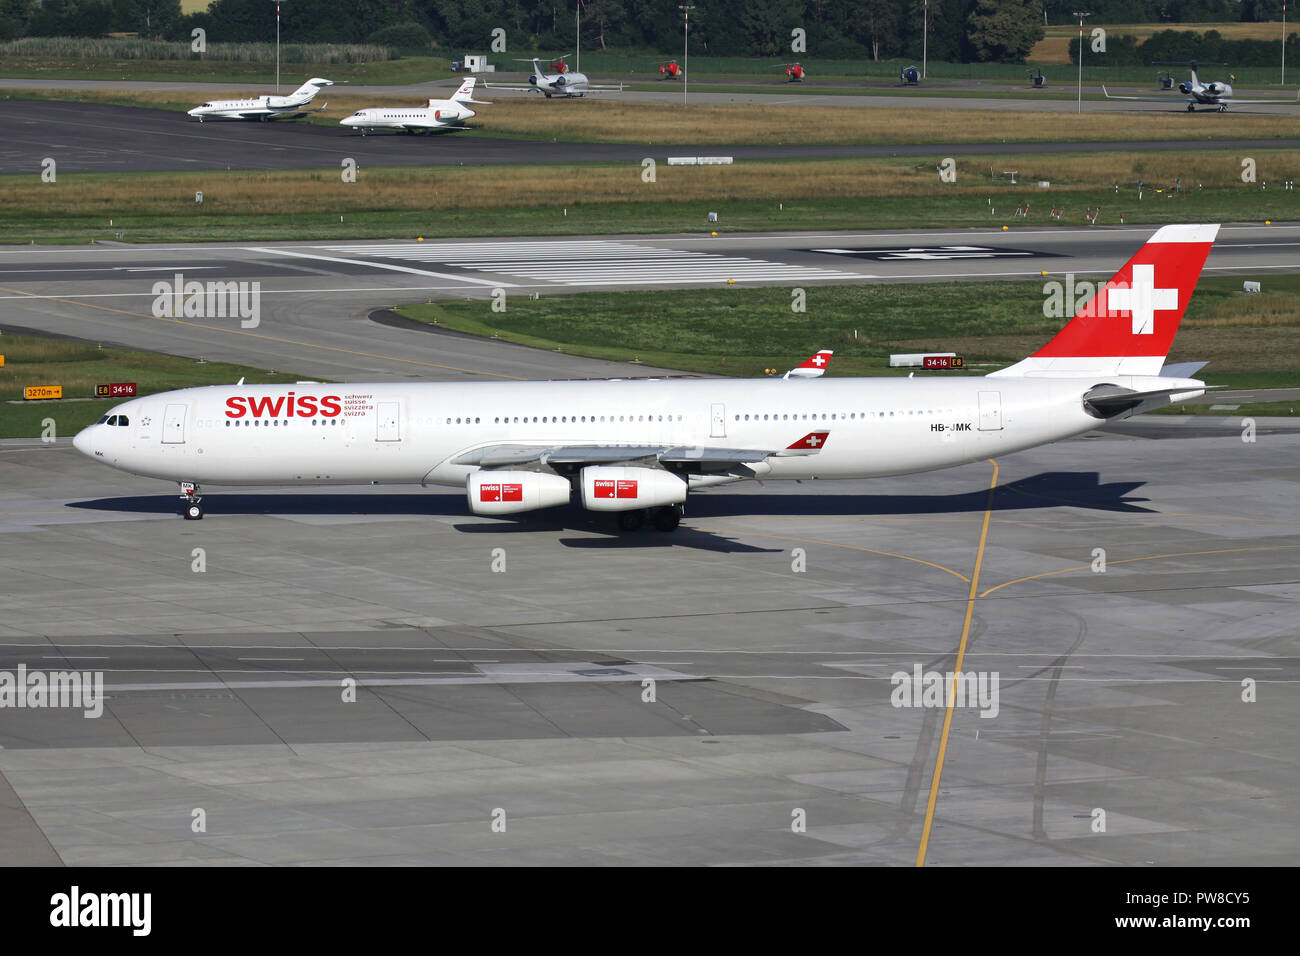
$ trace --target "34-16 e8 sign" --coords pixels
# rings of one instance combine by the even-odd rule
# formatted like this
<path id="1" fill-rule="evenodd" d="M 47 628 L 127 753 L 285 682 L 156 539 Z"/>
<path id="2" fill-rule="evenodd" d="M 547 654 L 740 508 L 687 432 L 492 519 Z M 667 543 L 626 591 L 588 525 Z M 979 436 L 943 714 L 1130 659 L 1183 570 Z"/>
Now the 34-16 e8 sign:
<path id="1" fill-rule="evenodd" d="M 97 397 L 133 397 L 137 395 L 137 388 L 136 383 L 108 383 L 106 384 L 97 384 L 96 389 L 96 393 Z"/>

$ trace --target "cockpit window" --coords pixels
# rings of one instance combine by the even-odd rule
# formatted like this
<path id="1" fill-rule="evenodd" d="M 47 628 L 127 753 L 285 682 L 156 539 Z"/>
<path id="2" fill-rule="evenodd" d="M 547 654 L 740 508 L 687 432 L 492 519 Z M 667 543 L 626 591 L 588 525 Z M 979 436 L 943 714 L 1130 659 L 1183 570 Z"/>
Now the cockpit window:
<path id="1" fill-rule="evenodd" d="M 111 426 L 116 425 L 118 420 L 118 416 L 114 415 L 107 419 L 106 424 Z"/>
<path id="2" fill-rule="evenodd" d="M 118 415 L 116 424 L 119 426 L 129 426 L 129 417 L 125 415 Z"/>
<path id="3" fill-rule="evenodd" d="M 103 424 L 107 422 L 109 418 L 109 415 L 104 415 L 94 424 Z"/>

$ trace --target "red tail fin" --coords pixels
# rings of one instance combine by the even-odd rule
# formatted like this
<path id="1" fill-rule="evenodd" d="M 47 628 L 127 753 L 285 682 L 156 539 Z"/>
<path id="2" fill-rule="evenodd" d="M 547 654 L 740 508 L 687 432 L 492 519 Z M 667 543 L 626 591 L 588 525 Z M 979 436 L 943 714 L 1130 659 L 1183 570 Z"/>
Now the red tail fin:
<path id="1" fill-rule="evenodd" d="M 1200 225 L 1173 225 L 1162 227 L 1096 294 L 1050 342 L 1028 359 L 994 375 L 1060 375 L 1104 373 L 1138 375 L 1158 375 L 1218 231 L 1218 224 Z"/>

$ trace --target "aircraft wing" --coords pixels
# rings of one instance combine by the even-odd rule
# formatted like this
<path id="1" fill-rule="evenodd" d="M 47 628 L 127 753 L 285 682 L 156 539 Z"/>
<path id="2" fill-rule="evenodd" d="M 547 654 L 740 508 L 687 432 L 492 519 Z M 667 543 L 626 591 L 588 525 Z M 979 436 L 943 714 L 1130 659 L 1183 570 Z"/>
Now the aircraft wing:
<path id="1" fill-rule="evenodd" d="M 589 85 L 586 89 L 581 92 L 585 93 L 621 93 L 624 91 L 622 83 L 618 85 Z"/>
<path id="2" fill-rule="evenodd" d="M 1232 97 L 1219 98 L 1213 102 L 1209 102 L 1192 97 L 1150 96 L 1141 96 L 1109 94 L 1106 87 L 1102 85 L 1104 95 L 1109 99 L 1116 99 L 1174 103 L 1193 103 L 1199 105 L 1271 104 L 1286 104 L 1293 101 L 1275 98 L 1271 99 L 1243 99 Z M 1298 90 L 1296 101 L 1300 101 L 1300 90 Z"/>
<path id="3" fill-rule="evenodd" d="M 1141 96 L 1109 94 L 1105 86 L 1106 85 L 1102 85 L 1102 90 L 1107 99 L 1115 99 L 1145 101 L 1172 103 L 1181 103 L 1188 102 L 1200 104 L 1204 101 L 1191 97 L 1153 96 Z"/>
<path id="4" fill-rule="evenodd" d="M 1286 100 L 1274 98 L 1272 99 L 1242 99 L 1233 97 L 1220 100 L 1227 105 L 1246 104 L 1287 104 L 1300 101 L 1300 91 L 1298 91 L 1297 101 Z"/>
<path id="5" fill-rule="evenodd" d="M 487 83 L 486 80 L 483 84 L 484 89 L 512 91 L 535 92 L 541 92 L 538 87 L 528 84 L 515 84 Z"/>
<path id="6" fill-rule="evenodd" d="M 717 446 L 583 444 L 543 446 L 508 444 L 488 445 L 462 454 L 452 459 L 451 464 L 477 466 L 484 469 L 515 468 L 528 465 L 547 466 L 562 474 L 573 474 L 584 466 L 654 461 L 671 471 L 682 473 L 729 473 L 770 458 L 814 454 L 821 450 L 830 430 L 809 433 L 783 449 L 751 449 Z"/>

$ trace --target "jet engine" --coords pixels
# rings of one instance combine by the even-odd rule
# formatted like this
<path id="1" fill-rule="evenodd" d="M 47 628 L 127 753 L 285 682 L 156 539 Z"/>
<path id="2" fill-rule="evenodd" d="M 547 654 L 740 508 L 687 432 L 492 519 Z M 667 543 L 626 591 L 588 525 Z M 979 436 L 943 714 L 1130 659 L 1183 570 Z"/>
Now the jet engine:
<path id="1" fill-rule="evenodd" d="M 563 505 L 570 501 L 571 487 L 568 479 L 552 474 L 535 472 L 482 470 L 471 473 L 467 479 L 467 493 L 470 510 L 478 515 L 504 515 Z"/>
<path id="2" fill-rule="evenodd" d="M 582 505 L 589 510 L 603 512 L 618 512 L 683 504 L 687 495 L 687 482 L 682 478 L 665 470 L 628 466 L 590 466 L 581 470 Z"/>

